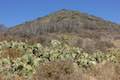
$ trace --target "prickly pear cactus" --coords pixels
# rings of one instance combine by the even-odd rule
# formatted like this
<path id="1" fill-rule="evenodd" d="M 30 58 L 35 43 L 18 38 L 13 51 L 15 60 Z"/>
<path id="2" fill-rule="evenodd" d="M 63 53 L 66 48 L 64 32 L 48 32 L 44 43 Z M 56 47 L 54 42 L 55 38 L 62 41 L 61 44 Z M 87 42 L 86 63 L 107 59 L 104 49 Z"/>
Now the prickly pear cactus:
<path id="1" fill-rule="evenodd" d="M 36 72 L 36 68 L 42 63 L 45 63 L 50 61 L 63 60 L 71 60 L 81 68 L 87 68 L 93 65 L 95 65 L 99 63 L 110 61 L 114 63 L 119 62 L 120 62 L 120 49 L 113 49 L 109 52 L 107 53 L 103 53 L 99 51 L 95 52 L 96 53 L 90 54 L 85 52 L 81 49 L 77 47 L 70 46 L 63 42 L 58 41 L 56 40 L 52 40 L 49 46 L 43 46 L 39 43 L 36 43 L 32 45 L 22 42 L 13 41 L 9 42 L 6 41 L 0 42 L 0 73 L 6 75 L 9 79 L 12 76 L 17 75 L 21 75 L 29 78 L 32 74 Z M 5 48 L 6 49 L 10 49 L 14 50 L 15 49 L 20 51 L 21 56 L 19 56 L 15 53 L 10 54 L 9 50 L 8 53 L 4 53 Z M 14 59 L 12 59 L 8 56 L 14 56 L 16 55 L 17 57 Z M 3 57 L 2 53 L 3 54 L 6 55 L 7 57 Z"/>

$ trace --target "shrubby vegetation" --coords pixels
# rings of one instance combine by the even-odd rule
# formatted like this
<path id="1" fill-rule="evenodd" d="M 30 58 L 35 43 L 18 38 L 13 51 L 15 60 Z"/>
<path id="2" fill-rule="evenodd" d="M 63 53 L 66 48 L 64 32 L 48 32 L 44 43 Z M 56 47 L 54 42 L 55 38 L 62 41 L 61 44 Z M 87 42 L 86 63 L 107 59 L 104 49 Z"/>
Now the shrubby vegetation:
<path id="1" fill-rule="evenodd" d="M 20 42 L 14 41 L 8 42 L 6 41 L 0 42 L 0 74 L 3 75 L 4 80 L 10 80 L 8 79 L 14 80 L 12 79 L 18 77 L 22 80 L 23 80 L 23 77 L 26 80 L 36 79 L 37 80 L 41 80 L 40 77 L 41 79 L 40 75 L 43 75 L 42 78 L 42 80 L 47 80 L 46 79 L 44 79 L 44 74 L 44 69 L 46 69 L 48 68 L 48 73 L 46 73 L 45 71 L 46 75 L 51 76 L 51 72 L 54 71 L 55 66 L 59 66 L 60 67 L 55 69 L 56 73 L 55 74 L 54 79 L 50 79 L 53 80 L 57 80 L 55 77 L 58 76 L 57 73 L 60 74 L 61 76 L 65 74 L 69 74 L 70 77 L 71 75 L 70 73 L 73 73 L 72 75 L 76 75 L 74 73 L 71 69 L 78 71 L 80 68 L 82 72 L 83 71 L 92 70 L 95 65 L 101 64 L 105 64 L 109 62 L 113 64 L 119 64 L 120 60 L 120 50 L 118 49 L 112 49 L 105 53 L 98 51 L 95 52 L 90 54 L 85 52 L 81 49 L 77 47 L 70 46 L 67 44 L 61 41 L 61 42 L 56 40 L 52 40 L 50 44 L 47 46 L 42 46 L 40 43 L 30 44 L 24 42 Z M 61 72 L 59 73 L 60 68 L 64 70 Z M 69 79 L 66 75 L 66 80 L 70 80 Z M 49 67 L 51 68 L 49 73 Z M 67 72 L 63 71 L 66 70 L 69 72 Z M 65 80 L 63 79 L 58 79 L 61 80 Z M 71 64 L 69 62 L 70 60 Z M 46 68 L 45 67 L 46 64 Z M 43 71 L 42 69 L 43 67 Z M 41 72 L 42 70 L 43 72 Z M 53 66 L 52 65 L 53 63 Z M 53 70 L 52 68 L 53 67 Z M 69 69 L 70 68 L 70 71 Z"/>
<path id="2" fill-rule="evenodd" d="M 120 80 L 120 39 L 120 25 L 113 23 L 109 21 L 106 21 L 98 17 L 97 17 L 76 11 L 67 10 L 63 9 L 47 16 L 31 21 L 28 21 L 23 24 L 21 24 L 11 28 L 6 28 L 2 25 L 0 25 L 0 80 Z"/>
<path id="3" fill-rule="evenodd" d="M 72 45 L 82 48 L 86 51 L 88 52 L 92 52 L 99 49 L 99 50 L 104 52 L 107 49 L 112 47 L 117 48 L 115 47 L 120 47 L 117 43 L 117 46 L 116 44 L 120 38 L 120 25 L 113 23 L 109 21 L 105 21 L 104 19 L 91 15 L 84 13 L 78 12 L 78 11 L 62 9 L 63 10 L 57 11 L 55 12 L 46 16 L 36 19 L 32 21 L 26 21 L 25 23 L 8 28 L 7 30 L 2 28 L 3 26 L 4 25 L 0 25 L 1 26 L 0 29 L 0 41 L 8 40 L 9 41 L 13 40 L 16 41 L 23 41 L 23 42 L 27 40 L 31 42 L 29 43 L 36 43 L 40 42 L 41 44 L 45 44 L 45 45 L 49 42 L 54 39 L 60 40 L 63 37 L 59 37 L 60 34 L 67 35 L 73 37 L 75 36 L 77 38 L 75 39 L 68 40 L 69 43 L 69 41 L 73 42 Z"/>

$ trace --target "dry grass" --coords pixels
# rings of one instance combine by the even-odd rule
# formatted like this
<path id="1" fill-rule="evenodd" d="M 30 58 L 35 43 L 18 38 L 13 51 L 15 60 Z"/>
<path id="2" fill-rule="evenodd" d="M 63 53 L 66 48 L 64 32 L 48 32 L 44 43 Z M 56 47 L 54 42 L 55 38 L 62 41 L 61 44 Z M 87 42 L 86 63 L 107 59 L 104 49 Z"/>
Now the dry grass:
<path id="1" fill-rule="evenodd" d="M 112 41 L 114 45 L 118 48 L 120 48 L 120 40 L 114 40 Z"/>
<path id="2" fill-rule="evenodd" d="M 83 72 L 82 70 L 78 69 L 78 67 L 74 67 L 76 66 L 71 63 L 73 62 L 67 61 L 54 61 L 56 62 L 51 62 L 44 64 L 40 65 L 38 69 L 36 74 L 34 76 L 34 80 L 120 80 L 120 65 L 118 64 L 109 63 L 103 64 L 98 64 L 94 66 L 93 67 L 90 71 Z"/>
<path id="3" fill-rule="evenodd" d="M 20 50 L 11 48 L 6 48 L 8 49 L 4 49 L 2 56 L 2 57 L 7 58 L 9 57 L 11 60 L 12 58 L 12 60 L 17 58 L 21 56 Z"/>
<path id="4" fill-rule="evenodd" d="M 83 71 L 78 68 L 78 66 L 77 66 L 70 61 L 57 61 L 53 62 L 50 62 L 42 64 L 41 64 L 37 70 L 37 72 L 33 75 L 33 79 L 30 80 L 120 80 L 120 64 L 107 63 L 103 64 L 98 64 L 94 66 L 93 67 L 91 70 L 83 72 Z M 29 80 L 24 78 L 23 77 L 19 76 L 18 76 L 17 75 L 11 79 L 9 80 Z M 3 78 L 5 76 L 0 75 L 0 80 L 7 80 Z"/>
<path id="5" fill-rule="evenodd" d="M 88 71 L 88 75 L 92 77 L 93 78 L 95 79 L 93 80 L 120 80 L 120 65 L 118 64 L 107 63 L 105 64 L 99 64 L 94 67 L 93 68 L 89 73 Z"/>
<path id="6" fill-rule="evenodd" d="M 37 71 L 37 72 L 34 76 L 34 80 L 85 80 L 85 79 L 84 75 L 80 73 L 80 72 L 76 70 L 77 68 L 76 66 L 76 69 L 72 62 L 68 61 L 54 61 L 56 62 L 51 62 L 44 64 L 40 65 L 40 66 Z"/>
<path id="7" fill-rule="evenodd" d="M 10 80 L 25 80 L 25 78 L 17 75 L 15 76 Z"/>
<path id="8" fill-rule="evenodd" d="M 0 74 L 0 80 L 4 80 L 3 75 Z"/>

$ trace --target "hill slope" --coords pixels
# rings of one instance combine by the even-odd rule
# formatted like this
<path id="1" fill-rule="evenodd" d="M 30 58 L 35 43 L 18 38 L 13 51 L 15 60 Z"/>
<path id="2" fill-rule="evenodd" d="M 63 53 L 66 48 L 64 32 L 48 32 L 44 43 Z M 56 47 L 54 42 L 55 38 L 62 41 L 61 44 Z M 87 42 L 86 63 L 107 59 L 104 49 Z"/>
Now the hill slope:
<path id="1" fill-rule="evenodd" d="M 78 32 L 76 33 L 80 32 L 80 29 L 98 30 L 105 30 L 110 31 L 112 28 L 113 32 L 115 30 L 120 30 L 120 29 L 117 24 L 107 21 L 106 21 L 102 19 L 101 18 L 86 14 L 87 13 L 81 13 L 77 11 L 66 10 L 64 9 L 59 11 L 58 11 L 47 16 L 40 18 L 39 18 L 35 20 L 26 22 L 23 24 L 18 25 L 11 29 L 9 30 L 12 32 L 17 33 L 28 32 L 32 34 L 39 34 L 43 32 L 51 32 L 49 33 L 56 32 Z"/>
<path id="2" fill-rule="evenodd" d="M 21 24 L 9 29 L 7 33 L 8 36 L 12 36 L 11 39 L 20 40 L 24 40 L 26 39 L 30 41 L 31 42 L 40 42 L 44 44 L 47 44 L 51 39 L 55 39 L 64 40 L 69 44 L 71 45 L 78 46 L 89 51 L 100 50 L 104 51 L 105 50 L 109 48 L 116 47 L 120 47 L 117 43 L 119 42 L 120 38 L 120 25 L 113 23 L 109 21 L 106 21 L 101 18 L 91 15 L 89 15 L 85 13 L 77 12 L 79 11 L 67 10 L 63 9 L 63 10 L 58 11 L 46 16 L 39 18 L 35 20 L 26 22 L 22 24 Z"/>

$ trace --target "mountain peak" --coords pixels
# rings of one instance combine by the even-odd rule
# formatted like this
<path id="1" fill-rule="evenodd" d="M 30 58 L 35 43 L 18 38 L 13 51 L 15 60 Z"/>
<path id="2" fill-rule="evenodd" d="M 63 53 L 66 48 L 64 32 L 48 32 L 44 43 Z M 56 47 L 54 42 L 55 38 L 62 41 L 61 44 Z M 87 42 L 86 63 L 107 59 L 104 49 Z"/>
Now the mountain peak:
<path id="1" fill-rule="evenodd" d="M 62 10 L 58 10 L 61 11 L 71 11 L 68 9 L 60 9 Z"/>
<path id="2" fill-rule="evenodd" d="M 37 19 L 32 21 L 28 21 L 27 23 L 21 24 L 16 26 L 9 30 L 12 32 L 18 33 L 21 32 L 23 33 L 24 31 L 27 32 L 32 32 L 33 35 L 34 34 L 38 34 L 42 32 L 78 32 L 82 29 L 89 30 L 87 29 L 92 30 L 111 30 L 111 28 L 114 30 L 116 30 L 116 26 L 118 28 L 119 25 L 115 24 L 114 24 L 111 22 L 105 20 L 101 18 L 91 15 L 90 15 L 86 13 L 82 13 L 78 11 L 74 10 L 63 9 L 59 10 L 48 15 L 44 17 L 40 18 Z M 34 27 L 35 32 L 33 32 L 32 31 Z"/>

